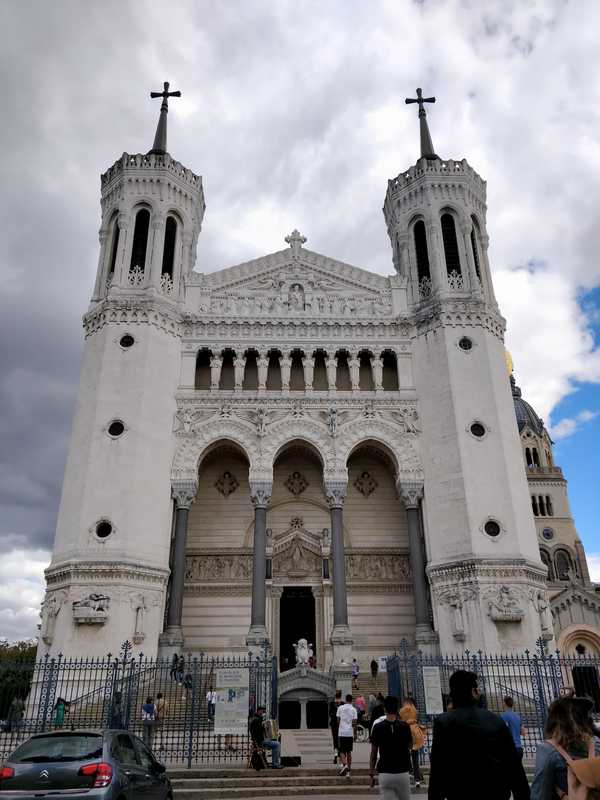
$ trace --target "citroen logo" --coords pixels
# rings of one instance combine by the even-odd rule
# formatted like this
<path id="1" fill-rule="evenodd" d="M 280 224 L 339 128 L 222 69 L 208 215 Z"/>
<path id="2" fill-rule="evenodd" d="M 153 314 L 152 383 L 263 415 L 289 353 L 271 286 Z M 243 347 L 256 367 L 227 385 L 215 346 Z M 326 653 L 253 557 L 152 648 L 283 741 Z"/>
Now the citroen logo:
<path id="1" fill-rule="evenodd" d="M 39 775 L 40 778 L 49 778 L 49 771 L 45 769 L 41 771 Z"/>

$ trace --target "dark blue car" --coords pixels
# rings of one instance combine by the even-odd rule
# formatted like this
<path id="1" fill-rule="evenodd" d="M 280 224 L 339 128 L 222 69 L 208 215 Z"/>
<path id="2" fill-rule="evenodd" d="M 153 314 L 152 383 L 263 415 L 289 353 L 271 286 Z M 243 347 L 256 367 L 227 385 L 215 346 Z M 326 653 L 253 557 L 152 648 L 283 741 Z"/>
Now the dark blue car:
<path id="1" fill-rule="evenodd" d="M 84 796 L 88 800 L 172 800 L 173 792 L 164 765 L 160 764 L 140 739 L 124 730 L 84 730 L 66 731 L 62 730 L 34 735 L 15 750 L 0 768 L 0 797 L 4 800 L 12 797 L 26 800 L 45 797 L 62 798 Z"/>

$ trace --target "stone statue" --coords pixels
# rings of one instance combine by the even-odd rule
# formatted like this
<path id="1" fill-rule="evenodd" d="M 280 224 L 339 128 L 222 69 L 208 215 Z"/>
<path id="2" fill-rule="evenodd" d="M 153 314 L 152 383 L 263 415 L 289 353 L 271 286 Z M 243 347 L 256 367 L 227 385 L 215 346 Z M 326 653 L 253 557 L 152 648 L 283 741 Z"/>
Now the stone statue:
<path id="1" fill-rule="evenodd" d="M 295 311 L 300 310 L 304 310 L 304 292 L 302 286 L 299 284 L 295 284 L 291 286 L 289 294 L 288 303 L 290 309 Z"/>
<path id="2" fill-rule="evenodd" d="M 551 638 L 553 633 L 553 627 L 550 607 L 545 594 L 543 591 L 539 590 L 536 595 L 534 603 L 539 616 L 541 631 L 544 638 L 549 634 L 549 638 Z"/>
<path id="3" fill-rule="evenodd" d="M 308 643 L 307 639 L 301 637 L 297 643 L 293 645 L 295 651 L 296 665 L 297 666 L 309 665 L 310 659 L 314 654 L 313 645 Z"/>
<path id="4" fill-rule="evenodd" d="M 331 406 L 328 413 L 328 424 L 329 432 L 331 436 L 335 436 L 337 429 L 337 410 L 335 406 Z"/>
<path id="5" fill-rule="evenodd" d="M 524 611 L 519 605 L 518 601 L 510 587 L 506 585 L 501 585 L 492 595 L 488 597 L 488 613 L 491 619 L 496 622 L 520 622 L 524 615 Z"/>
<path id="6" fill-rule="evenodd" d="M 56 622 L 57 617 L 61 607 L 61 602 L 55 593 L 47 595 L 42 607 L 42 616 L 41 637 L 45 644 L 51 645 L 53 640 Z"/>

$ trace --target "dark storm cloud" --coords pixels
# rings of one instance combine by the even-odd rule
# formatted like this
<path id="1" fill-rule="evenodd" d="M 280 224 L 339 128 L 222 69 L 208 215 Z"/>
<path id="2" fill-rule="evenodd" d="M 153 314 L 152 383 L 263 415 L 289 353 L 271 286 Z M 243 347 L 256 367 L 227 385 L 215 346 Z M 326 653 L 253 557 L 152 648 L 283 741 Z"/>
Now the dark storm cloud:
<path id="1" fill-rule="evenodd" d="M 517 338 L 510 344 L 518 366 L 537 393 L 545 415 L 568 389 L 572 378 L 600 380 L 600 366 L 576 300 L 579 285 L 592 286 L 600 281 L 598 208 L 600 204 L 600 87 L 587 79 L 600 68 L 597 34 L 600 13 L 594 4 L 500 2 L 484 4 L 453 2 L 239 2 L 7 2 L 0 5 L 0 72 L 2 79 L 0 234 L 2 240 L 0 299 L 0 552 L 24 553 L 51 546 L 77 385 L 83 340 L 81 322 L 95 278 L 99 221 L 99 174 L 125 152 L 149 150 L 159 108 L 147 95 L 167 79 L 185 95 L 170 105 L 169 150 L 203 178 L 208 206 L 195 269 L 212 270 L 283 247 L 283 236 L 298 226 L 314 250 L 385 273 L 393 269 L 381 209 L 388 179 L 416 160 L 417 114 L 402 101 L 418 85 L 439 97 L 430 117 L 436 150 L 446 156 L 466 157 L 489 181 L 491 251 L 504 311 Z M 527 329 L 538 310 L 540 319 L 560 319 L 561 334 L 538 345 Z M 0 631 L 16 635 L 24 618 L 17 609 L 0 610 Z M 511 271 L 534 259 L 546 266 L 533 274 Z M 32 560 L 32 575 L 44 559 L 38 552 Z M 518 297 L 536 300 L 520 305 Z"/>

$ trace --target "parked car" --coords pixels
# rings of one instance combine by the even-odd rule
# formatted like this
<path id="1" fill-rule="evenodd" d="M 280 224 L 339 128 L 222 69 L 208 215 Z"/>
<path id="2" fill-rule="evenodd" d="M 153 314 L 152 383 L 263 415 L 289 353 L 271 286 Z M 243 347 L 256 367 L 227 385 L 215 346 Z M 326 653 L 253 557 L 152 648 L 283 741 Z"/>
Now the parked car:
<path id="1" fill-rule="evenodd" d="M 172 800 L 173 792 L 164 767 L 139 738 L 123 730 L 61 730 L 34 735 L 16 749 L 0 768 L 0 799 L 7 800 L 12 797 L 22 800 L 47 797 L 55 798 L 84 796 L 88 800 Z"/>

